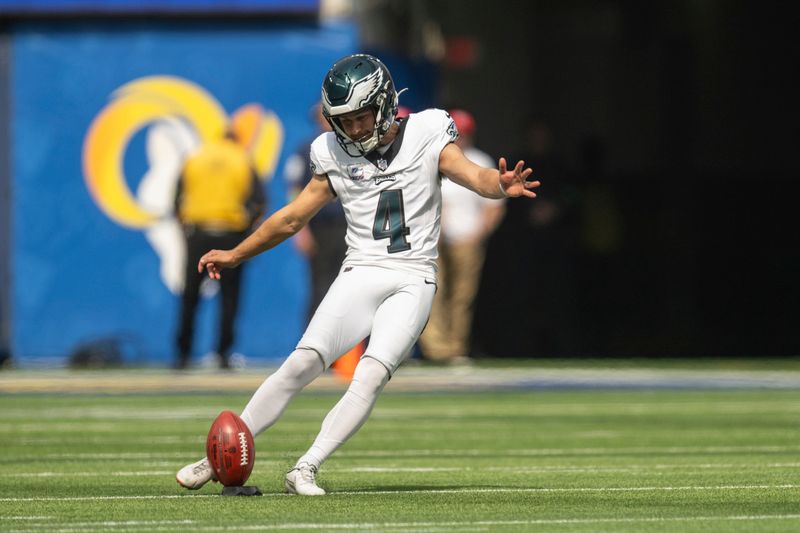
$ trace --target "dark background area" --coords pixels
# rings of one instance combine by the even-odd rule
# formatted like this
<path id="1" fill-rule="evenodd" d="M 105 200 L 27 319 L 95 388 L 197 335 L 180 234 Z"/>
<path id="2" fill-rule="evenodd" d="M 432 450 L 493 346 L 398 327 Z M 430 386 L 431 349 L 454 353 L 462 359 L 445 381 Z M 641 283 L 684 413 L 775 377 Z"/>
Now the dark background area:
<path id="1" fill-rule="evenodd" d="M 544 184 L 536 202 L 509 201 L 506 219 L 492 238 L 477 305 L 473 336 L 475 355 L 489 357 L 563 357 L 800 356 L 800 248 L 798 244 L 798 120 L 796 74 L 800 60 L 799 21 L 787 3 L 725 0 L 639 2 L 631 0 L 584 1 L 468 2 L 453 0 L 371 0 L 352 3 L 364 50 L 378 54 L 411 89 L 400 100 L 411 108 L 463 106 L 476 116 L 478 146 L 495 157 L 524 158 Z M 7 234 L 10 191 L 0 187 L 0 236 Z M 552 136 L 549 150 L 529 145 L 531 126 Z M 6 137 L 9 103 L 0 97 L 0 141 Z M 0 294 L 0 315 L 8 306 L 8 293 Z M 0 328 L 0 352 L 7 343 L 8 332 Z M 8 257 L 0 261 L 0 273 L 8 272 Z"/>
<path id="2" fill-rule="evenodd" d="M 474 338 L 476 354 L 496 357 L 607 356 L 800 356 L 800 254 L 797 235 L 798 159 L 797 87 L 793 79 L 800 62 L 796 19 L 785 4 L 769 2 L 703 1 L 637 2 L 633 1 L 492 3 L 435 1 L 431 2 L 383 2 L 361 12 L 366 45 L 406 53 L 412 57 L 439 57 L 439 106 L 459 105 L 473 111 L 478 123 L 478 145 L 494 156 L 525 157 L 544 184 L 536 202 L 510 201 L 507 218 L 492 239 L 477 305 Z M 525 141 L 530 124 L 546 124 L 552 130 L 552 151 L 534 156 Z"/>

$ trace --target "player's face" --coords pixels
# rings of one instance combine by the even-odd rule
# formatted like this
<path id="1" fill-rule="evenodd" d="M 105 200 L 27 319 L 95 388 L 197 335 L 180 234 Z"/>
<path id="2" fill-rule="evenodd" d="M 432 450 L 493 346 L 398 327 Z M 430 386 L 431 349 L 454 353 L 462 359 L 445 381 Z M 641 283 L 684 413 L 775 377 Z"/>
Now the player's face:
<path id="1" fill-rule="evenodd" d="M 350 139 L 356 141 L 360 141 L 366 139 L 373 133 L 375 126 L 375 116 L 372 108 L 367 108 L 349 113 L 337 117 L 342 128 Z"/>

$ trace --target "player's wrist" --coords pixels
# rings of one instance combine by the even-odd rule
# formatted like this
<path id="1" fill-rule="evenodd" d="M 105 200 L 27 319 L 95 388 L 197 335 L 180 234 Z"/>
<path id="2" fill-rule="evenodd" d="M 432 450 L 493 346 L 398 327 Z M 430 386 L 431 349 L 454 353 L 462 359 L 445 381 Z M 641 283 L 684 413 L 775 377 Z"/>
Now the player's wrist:
<path id="1" fill-rule="evenodd" d="M 230 259 L 234 267 L 238 266 L 242 263 L 248 258 L 246 254 L 236 248 L 230 250 Z"/>
<path id="2" fill-rule="evenodd" d="M 510 196 L 509 195 L 503 186 L 502 181 L 498 179 L 498 187 L 501 194 L 503 198 L 507 198 Z"/>

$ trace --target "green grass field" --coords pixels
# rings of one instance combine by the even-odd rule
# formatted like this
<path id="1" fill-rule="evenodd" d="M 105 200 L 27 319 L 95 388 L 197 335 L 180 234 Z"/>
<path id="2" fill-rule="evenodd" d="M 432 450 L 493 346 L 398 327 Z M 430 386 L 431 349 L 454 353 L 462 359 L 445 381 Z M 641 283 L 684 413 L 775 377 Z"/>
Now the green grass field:
<path id="1" fill-rule="evenodd" d="M 355 437 L 324 465 L 318 481 L 330 494 L 319 499 L 284 495 L 282 475 L 313 439 L 325 412 L 338 400 L 338 393 L 316 391 L 300 394 L 277 425 L 256 440 L 257 460 L 249 484 L 259 485 L 265 496 L 248 498 L 223 498 L 216 483 L 191 493 L 177 486 L 173 475 L 179 467 L 202 456 L 206 431 L 212 419 L 223 409 L 241 410 L 250 394 L 150 394 L 106 395 L 84 394 L 9 394 L 0 396 L 0 428 L 4 437 L 0 483 L 0 532 L 161 531 L 351 531 L 677 531 L 800 531 L 800 390 L 655 391 L 551 390 L 493 392 L 408 393 L 388 391 L 380 400 L 370 420 Z"/>

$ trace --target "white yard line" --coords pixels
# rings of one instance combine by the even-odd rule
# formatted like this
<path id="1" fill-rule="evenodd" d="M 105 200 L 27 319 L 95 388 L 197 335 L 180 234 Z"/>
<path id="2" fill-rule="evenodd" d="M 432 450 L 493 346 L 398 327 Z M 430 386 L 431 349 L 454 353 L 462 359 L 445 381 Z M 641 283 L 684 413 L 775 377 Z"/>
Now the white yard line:
<path id="1" fill-rule="evenodd" d="M 750 464 L 744 463 L 708 463 L 704 464 L 684 463 L 682 464 L 654 464 L 628 465 L 624 467 L 589 465 L 583 465 L 509 466 L 491 466 L 435 467 L 398 467 L 364 466 L 348 468 L 325 468 L 325 473 L 341 472 L 350 473 L 408 473 L 463 472 L 484 472 L 539 473 L 551 472 L 558 473 L 592 473 L 658 471 L 693 469 L 711 470 L 716 469 L 727 470 L 731 468 L 752 468 L 756 469 L 773 468 L 781 469 L 788 468 L 800 468 L 800 463 L 780 463 L 766 464 L 754 463 Z"/>
<path id="2" fill-rule="evenodd" d="M 657 454 L 734 453 L 775 453 L 800 451 L 800 446 L 711 446 L 637 447 L 602 447 L 580 448 L 537 448 L 498 450 L 486 449 L 417 449 L 395 450 L 345 450 L 337 452 L 337 457 L 365 456 L 369 457 L 420 456 L 460 456 L 465 455 L 478 457 L 486 455 L 495 456 L 499 455 L 507 457 L 522 456 L 596 455 L 620 455 L 628 453 L 637 454 L 645 453 L 650 454 Z"/>
<path id="3" fill-rule="evenodd" d="M 18 527 L 9 531 L 9 533 L 14 532 L 35 531 L 45 529 L 49 531 L 62 533 L 84 531 L 96 531 L 100 528 L 104 528 L 114 530 L 123 529 L 128 530 L 132 528 L 137 529 L 142 527 L 146 531 L 153 531 L 162 530 L 167 526 L 190 526 L 194 529 L 195 521 L 186 519 L 187 520 L 135 520 L 86 522 L 66 522 L 63 527 L 57 527 L 51 522 L 44 524 L 24 524 L 23 527 Z"/>
<path id="4" fill-rule="evenodd" d="M 172 470 L 161 470 L 159 471 L 143 471 L 129 472 L 123 471 L 111 472 L 97 471 L 89 472 L 85 471 L 71 472 L 30 472 L 8 473 L 3 475 L 3 477 L 41 478 L 60 477 L 107 477 L 111 476 L 116 477 L 139 477 L 169 475 L 174 475 L 176 472 Z"/>
<path id="5" fill-rule="evenodd" d="M 451 489 L 393 490 L 365 491 L 342 491 L 331 494 L 346 495 L 393 494 L 400 494 L 427 493 L 431 494 L 466 493 L 551 493 L 614 492 L 647 492 L 670 491 L 758 490 L 781 489 L 791 489 L 800 488 L 800 485 L 788 484 L 780 485 L 728 485 L 706 486 L 667 486 L 621 487 L 574 487 L 552 488 L 472 488 Z"/>
<path id="6" fill-rule="evenodd" d="M 695 446 L 649 447 L 645 446 L 631 447 L 552 448 L 534 448 L 501 450 L 487 449 L 414 449 L 392 450 L 342 450 L 337 453 L 337 457 L 417 457 L 468 456 L 472 457 L 491 456 L 517 457 L 579 455 L 662 454 L 670 455 L 683 454 L 728 453 L 781 453 L 800 452 L 800 445 L 785 446 L 770 445 L 766 446 Z M 168 452 L 156 453 L 144 452 L 110 453 L 80 452 L 78 453 L 51 453 L 16 457 L 20 460 L 29 457 L 39 460 L 65 459 L 125 460 L 130 459 L 164 459 L 189 460 L 193 458 L 182 452 Z M 281 451 L 259 451 L 259 457 L 284 457 L 288 453 Z"/>
<path id="7" fill-rule="evenodd" d="M 799 489 L 800 485 L 790 484 L 769 485 L 765 484 L 755 484 L 751 485 L 678 486 L 607 487 L 573 487 L 551 488 L 542 487 L 522 488 L 467 488 L 445 489 L 426 489 L 410 488 L 406 490 L 342 491 L 332 492 L 329 496 L 337 496 L 403 494 L 409 495 L 428 494 L 478 494 L 501 493 L 572 493 L 595 492 L 654 492 L 748 490 Z M 0 502 L 48 502 L 83 501 L 145 500 L 219 497 L 215 494 L 205 494 L 187 495 L 149 495 L 127 496 L 96 496 L 74 497 L 38 497 L 0 498 Z M 264 496 L 291 496 L 284 493 L 264 493 Z"/>
<path id="8" fill-rule="evenodd" d="M 797 413 L 800 409 L 800 402 L 789 400 L 755 399 L 748 401 L 719 399 L 707 401 L 664 402 L 644 401 L 612 402 L 544 402 L 540 403 L 517 401 L 498 410 L 498 406 L 471 406 L 467 408 L 455 405 L 434 408 L 423 406 L 413 408 L 388 406 L 376 409 L 372 418 L 407 418 L 418 419 L 433 413 L 440 419 L 453 419 L 458 420 L 479 415 L 516 414 L 521 411 L 528 415 L 582 416 L 588 414 L 688 413 L 695 414 L 699 412 L 724 414 Z M 214 406 L 193 408 L 178 408 L 166 410 L 160 405 L 145 406 L 125 405 L 108 407 L 51 407 L 40 413 L 41 419 L 63 423 L 65 427 L 84 427 L 87 422 L 95 423 L 102 422 L 121 425 L 133 420 L 154 421 L 164 422 L 169 421 L 212 420 L 219 411 Z M 17 420 L 30 420 L 31 408 L 5 408 L 0 417 L 0 428 L 40 428 L 42 424 L 22 425 Z M 292 416 L 298 418 L 316 418 L 324 412 L 324 408 L 293 408 Z"/>
<path id="9" fill-rule="evenodd" d="M 398 467 L 364 466 L 345 468 L 326 468 L 325 473 L 426 473 L 449 472 L 508 472 L 525 474 L 534 473 L 597 473 L 620 472 L 646 472 L 691 469 L 702 469 L 706 470 L 740 468 L 769 469 L 800 468 L 800 462 L 787 462 L 785 463 L 702 463 L 646 464 L 628 465 L 624 467 L 616 467 L 593 465 L 497 466 L 417 467 Z M 51 471 L 37 472 L 6 472 L 3 477 L 37 478 L 76 477 L 139 477 L 173 475 L 175 470 L 143 470 L 139 471 L 90 471 L 56 472 Z"/>
<path id="10" fill-rule="evenodd" d="M 154 500 L 188 498 L 204 498 L 219 497 L 219 494 L 190 494 L 159 495 L 141 495 L 119 496 L 86 496 L 82 497 L 78 496 L 72 497 L 18 497 L 20 498 L 8 497 L 0 498 L 0 502 L 55 502 L 78 501 L 109 501 L 142 500 Z M 277 493 L 266 493 L 265 495 L 279 496 L 284 495 Z"/>
<path id="11" fill-rule="evenodd" d="M 708 469 L 753 468 L 757 469 L 772 468 L 778 469 L 791 468 L 800 468 L 800 462 L 786 462 L 784 463 L 691 463 L 657 464 L 632 464 L 622 467 L 591 465 L 491 466 L 422 467 L 402 467 L 364 466 L 344 468 L 326 468 L 325 473 L 425 473 L 448 472 L 495 472 L 542 473 L 546 472 L 567 473 L 571 472 L 584 473 L 630 472 L 659 470 Z M 40 472 L 6 472 L 3 477 L 37 478 L 62 477 L 106 477 L 110 476 L 131 477 L 161 476 L 175 474 L 174 470 L 141 470 L 139 471 L 83 471 L 61 472 L 46 471 Z"/>
<path id="12" fill-rule="evenodd" d="M 159 453 L 141 452 L 124 452 L 120 453 L 106 452 L 81 452 L 77 453 L 49 453 L 35 456 L 40 459 L 138 459 L 161 459 L 165 458 L 186 459 L 190 459 L 187 453 L 175 452 L 168 453 L 164 452 Z"/>
<path id="13" fill-rule="evenodd" d="M 237 525 L 235 529 L 239 531 L 251 531 L 297 529 L 310 529 L 362 530 L 391 529 L 406 530 L 426 528 L 460 528 L 504 526 L 556 525 L 571 524 L 658 523 L 693 521 L 715 522 L 734 521 L 800 520 L 800 514 L 776 514 L 771 515 L 691 516 L 661 517 L 595 518 L 566 518 L 518 520 L 506 520 L 399 522 L 351 523 L 316 523 L 318 522 Z M 202 526 L 190 520 L 168 521 L 159 521 L 76 522 L 54 530 L 63 533 L 74 533 L 84 531 L 96 531 L 100 528 L 119 529 L 143 528 L 148 531 L 173 530 L 168 526 L 190 525 L 193 531 L 219 530 L 219 526 Z M 31 524 L 27 527 L 11 530 L 20 532 L 34 531 L 53 527 L 49 524 Z"/>

